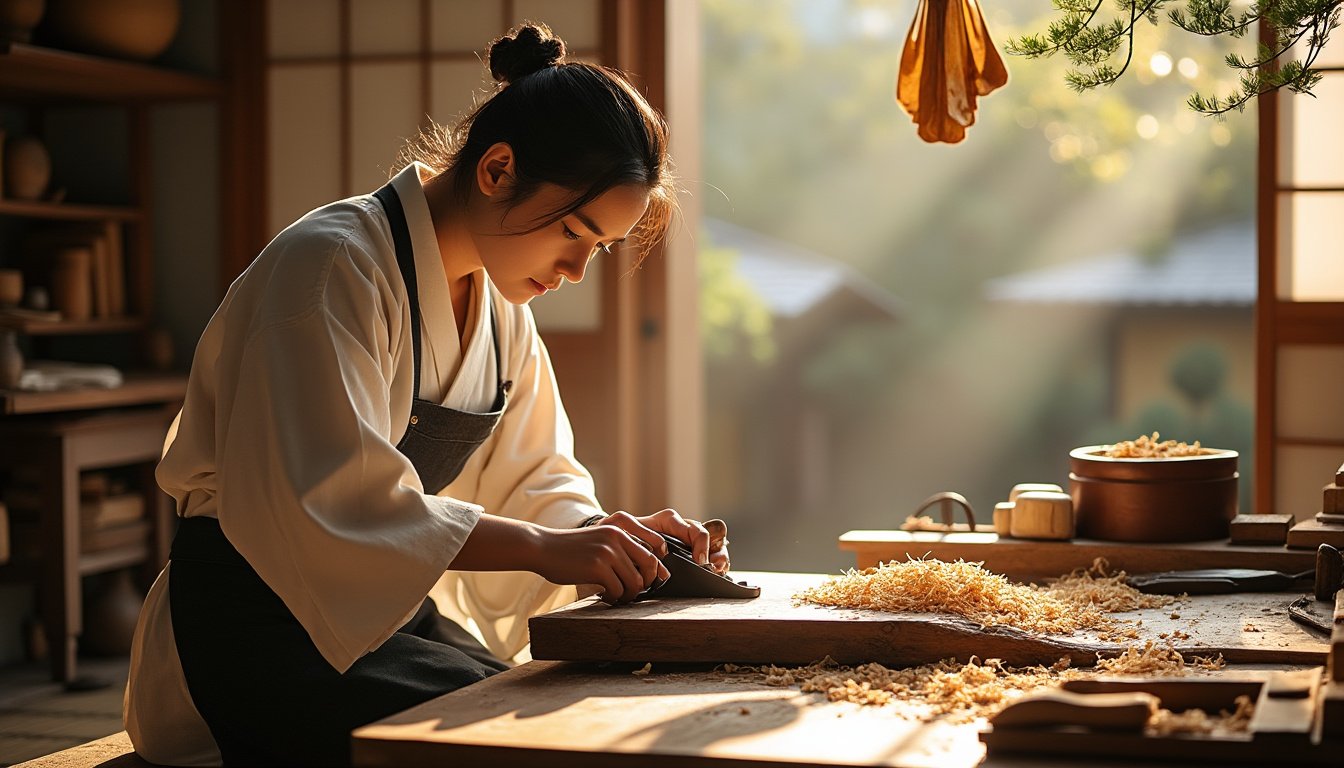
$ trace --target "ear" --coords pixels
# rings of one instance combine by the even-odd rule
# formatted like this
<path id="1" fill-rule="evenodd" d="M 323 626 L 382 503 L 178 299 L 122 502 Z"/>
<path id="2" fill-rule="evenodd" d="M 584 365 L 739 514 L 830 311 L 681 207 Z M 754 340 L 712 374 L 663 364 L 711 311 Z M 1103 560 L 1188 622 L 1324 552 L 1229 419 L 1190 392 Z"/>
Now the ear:
<path id="1" fill-rule="evenodd" d="M 515 174 L 515 158 L 511 147 L 507 143 L 499 142 L 488 148 L 482 155 L 476 166 L 476 180 L 478 187 L 484 196 L 490 197 L 508 186 Z"/>

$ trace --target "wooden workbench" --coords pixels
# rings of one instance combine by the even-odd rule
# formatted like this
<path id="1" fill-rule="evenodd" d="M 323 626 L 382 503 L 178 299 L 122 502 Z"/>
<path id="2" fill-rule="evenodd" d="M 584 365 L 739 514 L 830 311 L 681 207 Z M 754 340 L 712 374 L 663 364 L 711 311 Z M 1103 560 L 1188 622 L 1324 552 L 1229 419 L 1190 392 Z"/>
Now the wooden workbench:
<path id="1" fill-rule="evenodd" d="M 819 575 L 751 573 L 739 576 L 762 587 L 762 598 L 754 601 L 665 600 L 612 608 L 586 600 L 532 621 L 571 657 L 621 659 L 625 662 L 535 661 L 353 732 L 354 760 L 358 766 L 503 765 L 527 768 L 566 766 L 733 768 L 796 766 L 1035 766 L 1060 765 L 1041 759 L 996 757 L 988 762 L 978 736 L 985 723 L 922 722 L 897 706 L 866 707 L 714 672 L 714 665 L 655 661 L 666 658 L 727 660 L 731 657 L 794 663 L 809 663 L 836 649 L 836 640 L 877 627 L 885 619 L 816 606 L 794 606 L 790 597 L 797 587 L 825 578 Z M 1143 626 L 1154 633 L 1182 627 L 1192 635 L 1178 647 L 1217 644 L 1244 658 L 1276 659 L 1286 663 L 1236 666 L 1217 674 L 1246 675 L 1258 670 L 1322 662 L 1327 644 L 1291 623 L 1284 609 L 1289 595 L 1262 594 L 1200 597 L 1177 608 L 1149 612 Z M 978 652 L 981 657 L 1013 655 L 1015 648 L 1027 648 L 1029 657 L 1052 662 L 1058 649 L 1022 644 L 1022 637 L 990 639 L 965 620 L 940 621 L 908 616 L 893 630 L 875 630 L 883 643 L 865 646 L 880 656 L 849 661 L 889 661 L 914 647 L 923 661 Z M 1069 641 L 1085 647 L 1096 639 L 1081 634 Z"/>
<path id="2" fill-rule="evenodd" d="M 710 667 L 656 666 L 645 675 L 634 665 L 534 661 L 353 732 L 353 765 L 366 768 L 465 765 L 490 765 L 520 768 L 780 768 L 792 766 L 901 766 L 905 768 L 968 768 L 979 765 L 1006 768 L 1054 768 L 1069 764 L 1100 764 L 1097 758 L 1078 757 L 1064 764 L 1043 756 L 987 755 L 979 739 L 985 720 L 923 722 L 900 704 L 867 707 L 848 702 L 829 702 L 823 696 L 713 672 Z M 1215 675 L 1251 680 L 1265 671 L 1236 668 Z M 1103 763 L 1113 767 L 1181 764 L 1146 759 Z"/>

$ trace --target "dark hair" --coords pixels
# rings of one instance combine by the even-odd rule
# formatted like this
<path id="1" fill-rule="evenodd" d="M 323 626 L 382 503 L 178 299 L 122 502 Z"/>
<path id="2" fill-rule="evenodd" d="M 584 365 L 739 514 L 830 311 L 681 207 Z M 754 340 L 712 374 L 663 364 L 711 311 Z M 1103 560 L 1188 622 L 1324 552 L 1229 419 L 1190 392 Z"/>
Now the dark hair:
<path id="1" fill-rule="evenodd" d="M 453 128 L 433 125 L 410 142 L 401 154 L 399 167 L 418 160 L 436 171 L 449 173 L 455 190 L 465 201 L 474 183 L 476 165 L 486 150 L 498 142 L 508 143 L 515 155 L 515 175 L 508 197 L 500 201 L 510 207 L 530 197 L 543 182 L 574 191 L 574 198 L 544 216 L 529 232 L 551 224 L 619 185 L 640 185 L 650 192 L 649 208 L 634 230 L 645 252 L 665 234 L 675 207 L 674 179 L 667 153 L 667 124 L 620 71 L 587 63 L 566 61 L 564 43 L 544 24 L 528 22 L 492 42 L 488 50 L 489 69 L 497 84 L 494 94 L 478 105 Z"/>

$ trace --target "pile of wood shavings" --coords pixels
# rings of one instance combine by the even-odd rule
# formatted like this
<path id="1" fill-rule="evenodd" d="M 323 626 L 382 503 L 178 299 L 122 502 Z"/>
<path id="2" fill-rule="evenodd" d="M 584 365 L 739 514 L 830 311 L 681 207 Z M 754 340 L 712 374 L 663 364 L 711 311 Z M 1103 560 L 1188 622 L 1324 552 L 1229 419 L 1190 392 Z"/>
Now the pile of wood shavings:
<path id="1" fill-rule="evenodd" d="M 964 665 L 952 659 L 898 670 L 874 663 L 855 666 L 840 665 L 828 658 L 803 667 L 755 666 L 724 664 L 716 672 L 746 677 L 746 681 L 779 687 L 797 686 L 802 692 L 823 694 L 829 702 L 845 701 L 866 706 L 911 705 L 897 711 L 898 717 L 928 719 L 945 716 L 950 722 L 966 722 L 979 717 L 989 717 L 1027 692 L 1066 681 L 1094 677 L 1094 673 L 1072 668 L 1065 657 L 1052 666 L 1008 667 L 995 658 L 982 662 L 974 658 Z M 1222 666 L 1221 656 L 1214 660 L 1196 658 L 1187 663 L 1177 651 L 1148 644 L 1144 649 L 1129 649 L 1116 659 L 1098 660 L 1098 669 L 1109 674 L 1172 677 L 1185 676 L 1189 668 L 1214 669 Z M 1195 727 L 1195 716 L 1163 711 L 1162 727 Z M 1244 711 L 1239 703 L 1238 716 Z"/>
<path id="2" fill-rule="evenodd" d="M 1104 558 L 1095 558 L 1091 567 L 1074 571 L 1043 588 L 1044 593 L 1076 605 L 1092 605 L 1105 612 L 1112 613 L 1132 611 L 1138 609 L 1164 607 L 1175 602 L 1175 597 L 1168 595 L 1146 594 L 1125 583 L 1127 576 L 1126 571 L 1109 572 L 1109 562 Z"/>
<path id="3" fill-rule="evenodd" d="M 953 722 L 963 722 L 993 714 L 1027 691 L 1085 676 L 1083 672 L 1069 668 L 1069 659 L 1062 659 L 1052 667 L 1039 666 L 1018 668 L 1004 666 L 997 658 L 981 662 L 975 658 L 964 665 L 950 659 L 909 668 L 894 669 L 875 663 L 851 667 L 838 664 L 829 658 L 803 667 L 753 666 L 726 664 L 716 670 L 731 675 L 746 675 L 747 681 L 778 687 L 796 686 L 804 693 L 820 693 L 832 702 L 846 701 L 863 705 L 881 706 L 901 703 L 912 705 L 897 711 L 900 717 L 927 719 L 945 716 Z"/>
<path id="4" fill-rule="evenodd" d="M 1144 435 L 1135 440 L 1116 443 L 1101 455 L 1112 458 L 1169 458 L 1195 456 L 1208 454 L 1213 452 L 1203 448 L 1198 440 L 1191 445 L 1173 440 L 1160 441 L 1160 434 L 1156 431 L 1150 436 Z"/>
<path id="5" fill-rule="evenodd" d="M 1254 711 L 1254 705 L 1249 696 L 1240 696 L 1235 699 L 1235 712 L 1222 711 L 1216 716 L 1212 716 L 1199 709 L 1191 709 L 1180 712 L 1175 712 L 1165 709 L 1159 709 L 1146 724 L 1145 731 L 1148 735 L 1159 736 L 1178 734 L 1192 734 L 1205 735 L 1238 733 L 1247 731 Z"/>
<path id="6" fill-rule="evenodd" d="M 1169 605 L 1176 599 L 1170 596 L 1144 594 L 1124 583 L 1125 571 L 1108 574 L 1106 560 L 1098 558 L 1090 568 L 1077 570 L 1045 587 L 1018 585 L 983 568 L 982 564 L 959 561 L 950 563 L 934 559 L 912 559 L 905 562 L 887 562 L 875 568 L 852 570 L 797 594 L 794 599 L 836 607 L 902 612 L 938 612 L 960 615 L 986 626 L 1005 625 L 1038 633 L 1063 634 L 1086 628 L 1111 631 L 1135 639 L 1137 632 L 1119 629 L 1103 614 Z"/>
<path id="7" fill-rule="evenodd" d="M 828 606 L 900 612 L 940 612 L 960 615 L 986 626 L 1007 625 L 1030 631 L 1054 634 L 1067 634 L 1084 627 L 1102 627 L 1107 622 L 1097 608 L 1083 608 L 1030 587 L 1011 583 L 1005 577 L 985 570 L 980 564 L 961 561 L 950 563 L 934 559 L 919 559 L 900 563 L 892 562 L 859 571 L 853 570 L 794 595 L 796 599 Z"/>
<path id="8" fill-rule="evenodd" d="M 1213 657 L 1193 656 L 1188 663 L 1180 652 L 1169 646 L 1159 646 L 1152 641 L 1148 641 L 1143 648 L 1129 646 L 1120 655 L 1113 658 L 1099 658 L 1096 664 L 1098 670 L 1106 673 L 1118 675 L 1184 676 L 1188 667 L 1211 671 L 1221 669 L 1226 665 L 1221 653 Z"/>

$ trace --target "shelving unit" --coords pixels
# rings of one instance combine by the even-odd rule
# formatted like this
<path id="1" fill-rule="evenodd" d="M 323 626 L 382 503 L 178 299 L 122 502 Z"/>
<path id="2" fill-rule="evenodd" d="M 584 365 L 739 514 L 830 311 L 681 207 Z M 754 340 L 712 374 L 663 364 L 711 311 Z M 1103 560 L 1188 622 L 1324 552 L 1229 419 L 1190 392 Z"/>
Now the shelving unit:
<path id="1" fill-rule="evenodd" d="M 53 678 L 67 682 L 75 679 L 77 639 L 82 629 L 81 577 L 138 565 L 149 579 L 167 559 L 174 518 L 167 498 L 156 486 L 153 474 L 170 421 L 187 388 L 185 374 L 129 370 L 121 386 L 44 392 L 0 390 L 0 480 L 6 477 L 29 498 L 29 507 L 10 510 L 27 535 L 27 553 L 0 567 L 0 581 L 33 580 L 38 583 L 40 614 L 46 631 Z M 99 315 L 83 320 L 51 320 L 0 314 L 0 329 L 15 330 L 44 350 L 59 337 L 135 335 L 148 331 L 153 320 L 153 210 L 151 205 L 149 107 L 161 102 L 220 99 L 224 91 L 218 79 L 144 64 L 114 60 L 25 44 L 0 42 L 0 103 L 40 114 L 54 107 L 85 104 L 126 109 L 130 136 L 126 150 L 130 204 L 108 204 L 96 201 L 0 199 L 0 217 L 42 221 L 45 229 L 105 227 L 119 243 L 121 267 L 104 261 L 104 274 L 122 282 L 125 311 L 116 313 L 115 302 L 107 302 Z M 144 520 L 121 526 L 108 547 L 88 552 L 80 524 L 80 472 L 110 469 L 131 474 L 135 493 L 144 495 Z"/>

